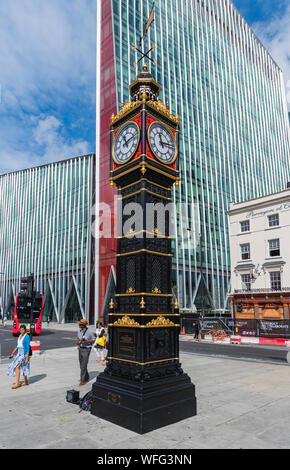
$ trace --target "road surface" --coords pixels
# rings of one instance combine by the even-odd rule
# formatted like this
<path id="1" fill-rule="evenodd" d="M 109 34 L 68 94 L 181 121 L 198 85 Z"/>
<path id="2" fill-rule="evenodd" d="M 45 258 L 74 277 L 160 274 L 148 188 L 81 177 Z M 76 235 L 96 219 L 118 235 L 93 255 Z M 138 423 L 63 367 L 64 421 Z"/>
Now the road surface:
<path id="1" fill-rule="evenodd" d="M 190 354 L 194 354 L 243 360 L 260 361 L 271 363 L 284 364 L 288 364 L 287 359 L 288 349 L 284 346 L 248 345 L 238 345 L 207 343 L 201 343 L 190 340 L 188 341 L 180 341 L 180 352 Z M 75 332 L 62 330 L 44 329 L 40 337 L 34 338 L 41 341 L 41 351 L 61 348 L 72 347 L 76 345 L 76 341 L 77 327 Z M 0 358 L 8 358 L 17 343 L 17 338 L 13 337 L 11 331 L 11 327 L 4 327 L 0 326 Z"/>

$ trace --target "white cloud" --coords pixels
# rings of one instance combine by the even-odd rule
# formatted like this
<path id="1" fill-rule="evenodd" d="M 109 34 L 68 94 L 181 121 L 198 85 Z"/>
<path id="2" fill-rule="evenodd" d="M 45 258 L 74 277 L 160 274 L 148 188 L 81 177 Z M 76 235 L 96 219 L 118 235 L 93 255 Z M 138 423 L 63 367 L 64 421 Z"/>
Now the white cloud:
<path id="1" fill-rule="evenodd" d="M 32 118 L 33 124 L 31 131 L 32 138 L 26 148 L 23 145 L 23 150 L 13 146 L 9 140 L 0 151 L 1 172 L 5 172 L 18 170 L 75 157 L 87 154 L 90 152 L 87 141 L 72 139 L 68 141 L 63 134 L 64 126 L 62 122 L 53 116 L 40 116 L 37 118 Z"/>
<path id="2" fill-rule="evenodd" d="M 95 30 L 96 26 L 95 11 L 95 0 L 0 0 L 0 84 L 1 90 L 0 113 L 1 124 L 0 129 L 0 172 L 12 171 L 84 154 L 94 151 L 83 136 L 87 131 L 89 111 L 92 116 L 90 122 L 94 119 L 95 101 Z M 84 122 L 83 130 L 80 122 Z"/>
<path id="3" fill-rule="evenodd" d="M 290 5 L 288 5 L 283 14 L 283 16 L 279 15 L 275 15 L 269 22 L 260 22 L 253 24 L 253 29 L 261 40 L 283 72 L 286 90 L 289 112 L 290 110 L 290 25 Z"/>

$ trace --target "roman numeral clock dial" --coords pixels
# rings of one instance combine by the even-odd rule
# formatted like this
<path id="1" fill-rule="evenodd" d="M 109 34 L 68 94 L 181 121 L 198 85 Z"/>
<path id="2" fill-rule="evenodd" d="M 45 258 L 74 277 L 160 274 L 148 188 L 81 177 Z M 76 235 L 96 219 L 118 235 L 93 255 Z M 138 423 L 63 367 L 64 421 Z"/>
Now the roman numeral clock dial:
<path id="1" fill-rule="evenodd" d="M 138 125 L 134 122 L 129 122 L 124 126 L 120 129 L 115 138 L 113 149 L 113 156 L 115 163 L 119 164 L 123 164 L 129 161 L 133 156 L 136 152 L 139 144 L 140 138 L 140 131 Z"/>
<path id="2" fill-rule="evenodd" d="M 169 129 L 164 125 L 158 122 L 155 122 L 150 125 L 148 132 L 148 136 L 150 147 L 154 155 L 163 163 L 168 164 L 172 164 L 176 160 L 177 154 L 177 147 L 176 142 L 173 135 Z"/>

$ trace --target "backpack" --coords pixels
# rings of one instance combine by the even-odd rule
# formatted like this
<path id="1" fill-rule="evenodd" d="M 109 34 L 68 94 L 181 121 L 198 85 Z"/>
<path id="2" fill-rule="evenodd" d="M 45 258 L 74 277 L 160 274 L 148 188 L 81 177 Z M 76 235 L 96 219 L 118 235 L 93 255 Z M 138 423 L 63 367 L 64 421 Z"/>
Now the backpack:
<path id="1" fill-rule="evenodd" d="M 94 392 L 90 391 L 81 399 L 80 400 L 79 404 L 80 408 L 80 412 L 85 411 L 91 411 L 93 397 L 93 393 Z"/>

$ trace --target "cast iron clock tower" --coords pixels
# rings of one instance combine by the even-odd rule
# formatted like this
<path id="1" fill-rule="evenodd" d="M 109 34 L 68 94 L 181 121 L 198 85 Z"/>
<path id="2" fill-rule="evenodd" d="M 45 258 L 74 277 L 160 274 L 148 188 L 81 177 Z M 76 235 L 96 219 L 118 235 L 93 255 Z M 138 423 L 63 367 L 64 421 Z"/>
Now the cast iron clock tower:
<path id="1" fill-rule="evenodd" d="M 195 415 L 196 411 L 195 387 L 182 369 L 179 358 L 179 344 L 180 318 L 177 301 L 173 298 L 171 277 L 172 265 L 170 214 L 168 208 L 172 202 L 172 187 L 179 182 L 178 156 L 179 146 L 179 117 L 171 114 L 169 107 L 159 100 L 160 88 L 144 63 L 142 70 L 130 87 L 131 100 L 123 106 L 118 115 L 111 118 L 111 163 L 110 180 L 112 186 L 117 185 L 119 202 L 118 213 L 117 269 L 116 298 L 111 300 L 109 318 L 109 343 L 108 362 L 104 372 L 98 376 L 93 388 L 92 414 L 141 434 Z"/>

